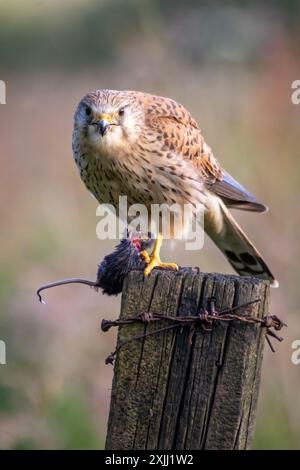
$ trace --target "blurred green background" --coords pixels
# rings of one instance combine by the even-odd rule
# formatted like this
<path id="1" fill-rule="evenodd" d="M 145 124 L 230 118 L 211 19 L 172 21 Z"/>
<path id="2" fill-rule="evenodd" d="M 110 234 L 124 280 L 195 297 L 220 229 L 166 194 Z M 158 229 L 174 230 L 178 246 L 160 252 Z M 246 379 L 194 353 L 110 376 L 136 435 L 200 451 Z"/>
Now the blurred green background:
<path id="1" fill-rule="evenodd" d="M 280 289 L 272 290 L 270 309 L 289 323 L 284 342 L 276 345 L 276 355 L 266 347 L 254 445 L 258 449 L 300 449 L 300 367 L 291 363 L 292 341 L 300 338 L 299 203 L 300 171 L 299 155 L 300 107 L 291 103 L 291 82 L 300 78 L 300 1 L 270 2 L 241 1 L 229 2 L 174 0 L 0 0 L 0 78 L 7 84 L 7 105 L 0 105 L 0 151 L 1 161 L 0 184 L 1 207 L 0 282 L 0 338 L 7 344 L 7 365 L 0 365 L 0 449 L 79 449 L 102 448 L 104 444 L 113 367 L 104 365 L 104 358 L 115 348 L 115 331 L 104 335 L 98 330 L 101 318 L 115 318 L 119 311 L 120 297 L 110 298 L 82 286 L 60 287 L 46 294 L 47 306 L 40 305 L 35 296 L 35 290 L 41 283 L 63 277 L 80 275 L 94 278 L 98 261 L 111 250 L 115 242 L 103 242 L 96 239 L 96 204 L 83 186 L 72 158 L 71 147 L 72 118 L 76 104 L 87 91 L 99 88 L 136 89 L 172 97 L 185 105 L 199 122 L 207 141 L 225 168 L 271 208 L 267 215 L 235 213 L 238 219 L 264 254 L 280 283 Z M 199 264 L 204 271 L 231 272 L 229 264 L 208 240 L 204 250 L 197 254 L 176 249 L 176 262 L 187 265 Z M 172 258 L 172 247 L 165 247 L 165 258 Z"/>

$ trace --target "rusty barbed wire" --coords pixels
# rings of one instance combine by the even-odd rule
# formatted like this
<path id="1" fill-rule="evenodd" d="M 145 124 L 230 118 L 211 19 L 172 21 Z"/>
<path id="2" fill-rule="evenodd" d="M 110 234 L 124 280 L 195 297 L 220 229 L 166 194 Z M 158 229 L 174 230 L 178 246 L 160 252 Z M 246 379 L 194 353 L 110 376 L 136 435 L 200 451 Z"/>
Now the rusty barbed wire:
<path id="1" fill-rule="evenodd" d="M 262 328 L 266 328 L 266 340 L 272 352 L 276 352 L 270 340 L 269 336 L 280 342 L 284 340 L 274 332 L 280 330 L 288 325 L 275 315 L 267 315 L 262 318 L 258 318 L 249 314 L 240 314 L 232 313 L 237 310 L 249 307 L 261 301 L 261 298 L 217 312 L 214 298 L 209 298 L 207 303 L 208 307 L 199 312 L 197 315 L 181 315 L 173 317 L 161 313 L 153 312 L 143 312 L 138 315 L 133 317 L 114 320 L 107 320 L 103 319 L 101 323 L 101 331 L 106 332 L 112 327 L 127 326 L 134 323 L 140 323 L 147 324 L 155 322 L 166 321 L 171 322 L 171 325 L 166 326 L 140 335 L 136 335 L 121 343 L 105 360 L 105 364 L 113 364 L 117 353 L 130 342 L 140 340 L 149 336 L 155 335 L 165 331 L 181 327 L 189 327 L 191 332 L 189 339 L 190 341 L 197 327 L 201 327 L 204 331 L 212 331 L 214 323 L 219 322 L 225 322 L 238 321 L 249 324 L 259 324 Z"/>

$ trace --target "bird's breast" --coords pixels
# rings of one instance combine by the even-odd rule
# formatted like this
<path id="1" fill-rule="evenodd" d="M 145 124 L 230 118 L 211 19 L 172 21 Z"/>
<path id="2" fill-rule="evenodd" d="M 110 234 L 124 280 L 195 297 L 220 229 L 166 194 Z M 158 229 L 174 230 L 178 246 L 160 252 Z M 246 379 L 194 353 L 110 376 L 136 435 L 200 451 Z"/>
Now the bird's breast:
<path id="1" fill-rule="evenodd" d="M 182 205 L 190 203 L 194 204 L 205 199 L 201 181 L 196 181 L 195 174 L 176 154 L 173 159 L 165 158 L 163 152 L 156 151 L 148 152 L 146 146 L 137 145 L 132 148 L 120 149 L 114 153 L 104 146 L 96 148 L 87 146 L 76 154 L 74 154 L 83 181 L 99 202 L 111 204 L 118 208 L 119 204 L 119 196 L 127 196 L 128 205 L 139 203 L 144 205 L 149 209 L 152 204 L 177 204 Z"/>

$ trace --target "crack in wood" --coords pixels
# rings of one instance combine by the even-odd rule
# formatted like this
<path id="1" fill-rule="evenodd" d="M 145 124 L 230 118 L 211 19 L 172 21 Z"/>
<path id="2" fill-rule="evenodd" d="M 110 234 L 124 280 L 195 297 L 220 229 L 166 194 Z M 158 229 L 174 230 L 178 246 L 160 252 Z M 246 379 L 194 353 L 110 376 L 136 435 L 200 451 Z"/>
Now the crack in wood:
<path id="1" fill-rule="evenodd" d="M 106 449 L 153 449 L 243 449 L 250 448 L 256 411 L 265 332 L 255 325 L 244 323 L 219 323 L 213 325 L 212 331 L 205 331 L 200 327 L 195 330 L 190 345 L 188 328 L 179 327 L 129 343 L 119 351 L 116 357 L 106 444 Z M 267 313 L 268 283 L 255 278 L 199 273 L 187 270 L 183 272 L 156 271 L 145 281 L 141 272 L 131 272 L 124 283 L 121 311 L 121 318 L 135 317 L 138 313 L 151 310 L 164 313 L 170 316 L 193 315 L 206 306 L 207 299 L 213 295 L 216 299 L 217 311 L 261 297 L 263 301 L 253 314 L 261 318 Z M 157 322 L 150 323 L 146 326 L 142 323 L 135 323 L 119 329 L 118 344 L 146 330 L 151 332 Z"/>

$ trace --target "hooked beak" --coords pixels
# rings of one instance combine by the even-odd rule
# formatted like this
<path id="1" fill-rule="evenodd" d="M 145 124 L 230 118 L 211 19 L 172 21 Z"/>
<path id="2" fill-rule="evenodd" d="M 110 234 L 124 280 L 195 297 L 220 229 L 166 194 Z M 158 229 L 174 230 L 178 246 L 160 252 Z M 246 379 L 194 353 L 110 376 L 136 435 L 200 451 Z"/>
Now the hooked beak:
<path id="1" fill-rule="evenodd" d="M 109 127 L 114 124 L 114 120 L 111 114 L 104 114 L 104 113 L 98 115 L 98 119 L 95 123 L 97 127 L 97 129 L 99 133 L 103 137 L 106 133 Z"/>
<path id="2" fill-rule="evenodd" d="M 102 137 L 106 134 L 107 130 L 110 125 L 110 123 L 105 119 L 101 119 L 101 120 L 97 122 L 97 126 L 98 130 Z"/>

